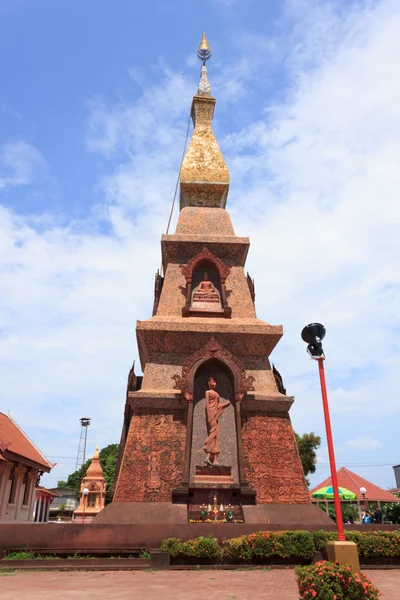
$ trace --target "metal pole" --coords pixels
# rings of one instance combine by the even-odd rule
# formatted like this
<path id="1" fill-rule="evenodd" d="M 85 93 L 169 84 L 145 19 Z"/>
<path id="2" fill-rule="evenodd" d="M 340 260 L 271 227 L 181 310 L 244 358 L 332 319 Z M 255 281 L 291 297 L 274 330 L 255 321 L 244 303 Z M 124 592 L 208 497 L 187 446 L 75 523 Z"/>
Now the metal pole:
<path id="1" fill-rule="evenodd" d="M 365 494 L 363 494 L 364 507 L 364 511 L 368 510 L 367 509 L 366 500 Z"/>
<path id="2" fill-rule="evenodd" d="M 328 400 L 326 388 L 326 384 L 323 364 L 324 358 L 317 358 L 318 363 L 321 389 L 326 432 L 332 484 L 334 493 L 334 501 L 336 517 L 336 521 L 338 536 L 338 541 L 346 541 L 344 533 L 343 521 L 338 485 L 335 458 L 329 411 Z"/>

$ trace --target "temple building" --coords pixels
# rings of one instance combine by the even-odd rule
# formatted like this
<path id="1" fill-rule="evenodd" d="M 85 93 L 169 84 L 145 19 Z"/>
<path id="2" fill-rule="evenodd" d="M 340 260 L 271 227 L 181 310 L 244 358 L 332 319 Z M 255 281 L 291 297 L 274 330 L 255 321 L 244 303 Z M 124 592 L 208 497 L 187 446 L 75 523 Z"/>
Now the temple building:
<path id="1" fill-rule="evenodd" d="M 385 490 L 355 473 L 345 467 L 341 467 L 337 472 L 338 487 L 352 492 L 355 496 L 354 500 L 345 500 L 341 499 L 341 502 L 353 504 L 356 504 L 359 515 L 360 521 L 362 512 L 365 508 L 369 509 L 376 506 L 380 509 L 382 504 L 393 503 L 400 503 L 400 499 L 395 496 L 391 490 Z M 334 499 L 319 499 L 313 498 L 313 494 L 319 490 L 328 487 L 332 485 L 332 481 L 331 476 L 329 476 L 310 491 L 311 501 L 317 505 L 322 504 L 328 509 L 329 505 L 334 506 Z"/>
<path id="2" fill-rule="evenodd" d="M 85 523 L 91 522 L 96 515 L 105 507 L 106 483 L 103 475 L 103 471 L 100 463 L 100 459 L 98 447 L 96 447 L 96 451 L 88 468 L 85 476 L 82 480 L 80 488 L 80 498 L 79 505 L 75 510 L 73 514 L 73 520 L 82 520 L 83 517 Z M 88 490 L 87 494 L 84 493 L 84 490 Z"/>
<path id="3" fill-rule="evenodd" d="M 237 236 L 226 208 L 230 181 L 229 171 L 212 130 L 212 122 L 216 103 L 207 74 L 206 62 L 212 55 L 204 35 L 198 51 L 202 64 L 200 83 L 191 108 L 194 131 L 180 170 L 180 213 L 175 233 L 163 235 L 161 240 L 162 272 L 156 274 L 153 316 L 145 321 L 138 321 L 136 331 L 143 377 L 136 376 L 133 367 L 129 375 L 124 419 L 113 502 L 96 518 L 96 522 L 186 523 L 213 505 L 221 512 L 229 505 L 235 520 L 251 523 L 322 523 L 331 522 L 323 512 L 311 504 L 289 415 L 294 398 L 286 395 L 280 375 L 271 365 L 269 356 L 283 335 L 282 325 L 270 325 L 256 316 L 254 280 L 244 270 L 250 243 L 249 238 Z"/>
<path id="4" fill-rule="evenodd" d="M 39 507 L 36 496 L 36 488 L 39 484 L 40 476 L 51 471 L 52 465 L 10 416 L 0 413 L 0 522 L 9 521 L 32 521 Z M 48 506 L 40 503 L 41 515 L 45 515 Z"/>

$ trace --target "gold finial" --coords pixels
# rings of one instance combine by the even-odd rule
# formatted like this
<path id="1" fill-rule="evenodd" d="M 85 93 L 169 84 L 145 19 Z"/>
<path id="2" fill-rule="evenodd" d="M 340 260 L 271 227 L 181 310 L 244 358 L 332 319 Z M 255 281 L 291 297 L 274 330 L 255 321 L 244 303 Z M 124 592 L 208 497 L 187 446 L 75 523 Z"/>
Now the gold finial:
<path id="1" fill-rule="evenodd" d="M 100 447 L 96 446 L 95 454 L 94 454 L 93 458 L 99 458 L 99 448 Z"/>
<path id="2" fill-rule="evenodd" d="M 203 32 L 202 35 L 201 41 L 198 50 L 197 55 L 200 60 L 205 64 L 207 60 L 211 59 L 211 50 L 208 43 L 205 32 Z"/>

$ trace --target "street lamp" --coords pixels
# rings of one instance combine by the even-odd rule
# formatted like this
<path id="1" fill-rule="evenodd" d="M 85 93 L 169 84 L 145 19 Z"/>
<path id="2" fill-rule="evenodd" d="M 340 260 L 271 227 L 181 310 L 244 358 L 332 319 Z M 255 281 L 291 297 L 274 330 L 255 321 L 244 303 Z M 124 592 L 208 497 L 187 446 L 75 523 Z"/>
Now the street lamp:
<path id="1" fill-rule="evenodd" d="M 87 500 L 86 500 L 89 493 L 89 489 L 88 488 L 84 488 L 82 492 L 83 496 L 83 507 L 82 520 L 82 524 L 84 524 L 85 512 L 86 504 Z"/>
<path id="2" fill-rule="evenodd" d="M 308 344 L 307 350 L 311 357 L 318 362 L 323 407 L 329 456 L 332 483 L 334 494 L 334 501 L 336 517 L 336 522 L 339 542 L 347 541 L 344 534 L 343 520 L 338 485 L 334 449 L 332 435 L 326 385 L 323 362 L 325 358 L 322 346 L 322 341 L 325 336 L 326 331 L 324 326 L 318 323 L 312 323 L 303 328 L 301 335 L 302 339 Z"/>
<path id="3" fill-rule="evenodd" d="M 360 487 L 360 493 L 361 493 L 363 497 L 364 507 L 364 511 L 368 510 L 367 509 L 366 500 L 366 495 L 367 491 L 365 487 Z"/>

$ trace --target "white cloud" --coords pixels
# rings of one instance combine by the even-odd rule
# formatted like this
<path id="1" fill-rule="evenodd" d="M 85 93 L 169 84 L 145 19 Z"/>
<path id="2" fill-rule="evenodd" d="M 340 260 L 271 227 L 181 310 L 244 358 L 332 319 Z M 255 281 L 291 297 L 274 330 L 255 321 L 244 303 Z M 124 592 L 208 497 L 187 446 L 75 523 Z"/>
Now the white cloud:
<path id="1" fill-rule="evenodd" d="M 39 171 L 45 167 L 46 162 L 40 152 L 35 148 L 23 140 L 9 141 L 0 146 L 0 189 L 10 186 L 25 186 L 31 184 Z"/>
<path id="2" fill-rule="evenodd" d="M 382 443 L 367 436 L 362 436 L 353 440 L 349 440 L 344 444 L 349 448 L 354 448 L 360 450 L 375 450 L 382 447 Z"/>

